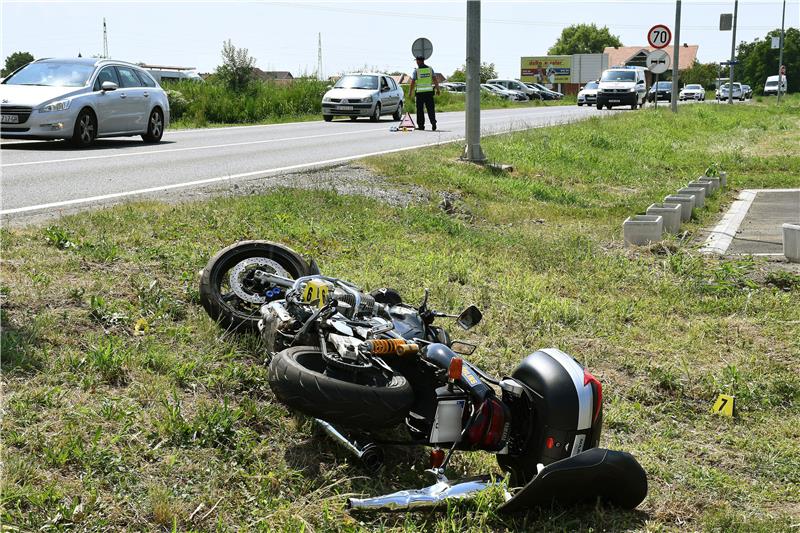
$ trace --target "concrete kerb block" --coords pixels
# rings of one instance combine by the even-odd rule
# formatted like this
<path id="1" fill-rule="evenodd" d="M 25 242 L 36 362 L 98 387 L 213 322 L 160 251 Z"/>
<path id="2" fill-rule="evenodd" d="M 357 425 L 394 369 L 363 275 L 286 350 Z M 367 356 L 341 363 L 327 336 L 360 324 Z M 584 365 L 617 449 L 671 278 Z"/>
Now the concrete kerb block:
<path id="1" fill-rule="evenodd" d="M 727 187 L 727 172 L 723 171 L 720 171 L 719 173 L 720 185 L 723 189 Z"/>
<path id="2" fill-rule="evenodd" d="M 704 207 L 705 199 L 705 187 L 692 187 L 691 186 L 682 188 L 677 191 L 680 195 L 695 195 L 695 207 L 699 209 L 700 208 Z"/>
<path id="3" fill-rule="evenodd" d="M 785 257 L 791 262 L 796 263 L 800 263 L 800 225 L 796 224 L 785 223 L 782 225 L 783 235 L 783 252 Z"/>
<path id="4" fill-rule="evenodd" d="M 636 215 L 626 219 L 623 224 L 623 228 L 624 238 L 626 246 L 635 245 L 646 245 L 651 243 L 660 241 L 663 230 L 663 218 L 659 215 Z"/>
<path id="5" fill-rule="evenodd" d="M 720 179 L 716 177 L 705 177 L 701 176 L 695 181 L 702 182 L 706 182 L 711 184 L 711 194 L 715 194 L 720 188 Z"/>
<path id="6" fill-rule="evenodd" d="M 705 197 L 708 198 L 713 194 L 712 185 L 710 182 L 701 181 L 699 180 L 688 182 L 687 187 L 702 187 L 705 191 Z"/>
<path id="7" fill-rule="evenodd" d="M 681 221 L 685 222 L 691 220 L 692 212 L 695 206 L 695 195 L 669 195 L 664 198 L 664 203 L 671 204 L 679 204 L 681 207 Z"/>
<path id="8" fill-rule="evenodd" d="M 680 204 L 670 203 L 654 203 L 649 206 L 646 211 L 646 215 L 660 215 L 663 220 L 662 228 L 665 233 L 678 234 L 680 231 L 682 212 L 682 208 Z"/>

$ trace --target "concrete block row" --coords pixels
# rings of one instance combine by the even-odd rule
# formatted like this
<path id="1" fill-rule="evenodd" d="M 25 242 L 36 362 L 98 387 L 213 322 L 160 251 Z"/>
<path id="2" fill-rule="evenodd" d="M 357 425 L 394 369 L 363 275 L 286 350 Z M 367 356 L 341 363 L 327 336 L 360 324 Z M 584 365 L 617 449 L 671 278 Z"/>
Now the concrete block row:
<path id="1" fill-rule="evenodd" d="M 727 175 L 722 171 L 718 177 L 710 177 L 702 176 L 688 183 L 686 187 L 679 189 L 676 194 L 666 196 L 663 202 L 651 204 L 647 209 L 645 215 L 637 215 L 627 218 L 623 224 L 623 233 L 626 246 L 635 245 L 645 245 L 661 240 L 663 233 L 679 234 L 682 222 L 690 221 L 694 208 L 704 208 L 706 198 L 715 194 L 727 185 Z"/>

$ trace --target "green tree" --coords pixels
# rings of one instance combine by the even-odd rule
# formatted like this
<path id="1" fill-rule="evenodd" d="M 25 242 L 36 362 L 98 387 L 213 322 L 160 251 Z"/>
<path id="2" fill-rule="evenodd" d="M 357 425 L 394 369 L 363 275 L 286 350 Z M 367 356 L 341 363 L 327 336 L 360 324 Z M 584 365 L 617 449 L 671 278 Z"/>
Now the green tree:
<path id="1" fill-rule="evenodd" d="M 254 71 L 256 60 L 250 56 L 247 48 L 236 48 L 229 39 L 223 43 L 222 53 L 223 63 L 217 68 L 216 72 L 217 78 L 232 90 L 237 92 L 244 91 L 254 78 Z"/>
<path id="2" fill-rule="evenodd" d="M 749 43 L 743 42 L 737 47 L 737 58 L 740 62 L 734 71 L 734 81 L 740 81 L 751 86 L 756 94 L 762 94 L 767 77 L 778 74 L 779 49 L 771 49 L 771 37 L 780 35 L 780 30 L 772 30 L 764 38 L 755 40 Z M 787 28 L 784 34 L 784 51 L 783 62 L 786 67 L 787 92 L 795 92 L 800 90 L 800 31 L 796 28 Z"/>
<path id="3" fill-rule="evenodd" d="M 569 26 L 563 29 L 561 35 L 554 44 L 547 52 L 551 55 L 567 55 L 585 53 L 599 53 L 603 52 L 604 48 L 610 46 L 623 46 L 618 36 L 612 35 L 607 27 L 598 28 L 594 23 L 591 24 L 578 24 Z"/>
<path id="4" fill-rule="evenodd" d="M 490 63 L 482 62 L 480 68 L 480 82 L 484 83 L 490 79 L 497 78 L 498 74 L 494 63 Z M 462 65 L 461 69 L 456 69 L 452 75 L 448 79 L 448 81 L 455 82 L 466 82 L 466 65 Z"/>
<path id="5" fill-rule="evenodd" d="M 681 71 L 680 78 L 680 82 L 681 86 L 688 84 L 699 84 L 708 89 L 716 87 L 716 82 L 720 66 L 716 63 L 700 63 L 696 59 L 689 68 Z M 723 76 L 728 77 L 724 73 Z"/>
<path id="6" fill-rule="evenodd" d="M 34 56 L 28 52 L 22 52 L 18 51 L 13 53 L 6 58 L 5 62 L 5 66 L 2 70 L 2 76 L 4 77 L 20 67 L 34 60 Z"/>

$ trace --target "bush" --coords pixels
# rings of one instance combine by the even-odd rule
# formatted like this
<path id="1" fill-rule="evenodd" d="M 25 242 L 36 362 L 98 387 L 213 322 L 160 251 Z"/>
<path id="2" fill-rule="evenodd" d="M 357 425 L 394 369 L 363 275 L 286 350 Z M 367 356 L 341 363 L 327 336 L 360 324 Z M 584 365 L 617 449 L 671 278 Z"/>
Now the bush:
<path id="1" fill-rule="evenodd" d="M 220 78 L 212 78 L 203 83 L 187 80 L 165 84 L 165 88 L 170 96 L 171 116 L 176 120 L 181 118 L 194 125 L 203 125 L 207 123 L 218 123 L 239 124 L 254 123 L 277 119 L 284 119 L 312 114 L 321 114 L 321 100 L 327 88 L 327 83 L 312 79 L 299 78 L 286 85 L 273 82 L 253 81 L 242 91 L 234 91 Z M 174 97 L 177 108 L 172 108 Z"/>

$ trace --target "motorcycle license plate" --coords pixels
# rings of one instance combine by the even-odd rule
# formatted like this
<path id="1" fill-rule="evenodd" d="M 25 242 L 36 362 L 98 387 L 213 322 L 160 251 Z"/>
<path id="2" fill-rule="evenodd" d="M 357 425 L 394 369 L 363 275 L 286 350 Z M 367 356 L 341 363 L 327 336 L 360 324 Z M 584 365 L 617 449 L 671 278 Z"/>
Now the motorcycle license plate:
<path id="1" fill-rule="evenodd" d="M 353 106 L 339 106 L 338 109 L 344 111 L 349 111 L 353 110 Z"/>
<path id="2" fill-rule="evenodd" d="M 19 123 L 19 119 L 18 115 L 4 114 L 2 116 L 1 122 L 4 123 L 12 123 L 16 124 Z"/>

